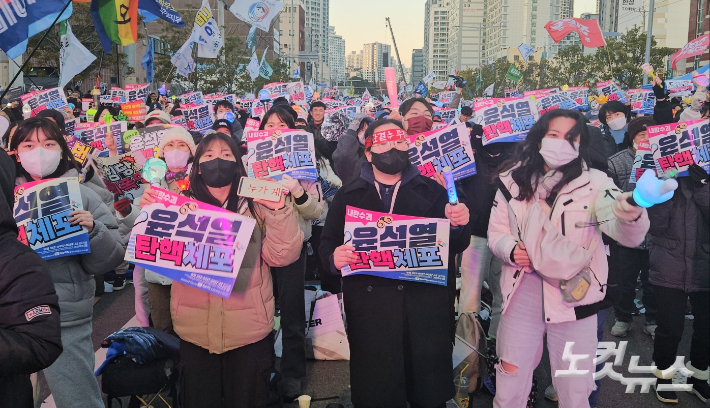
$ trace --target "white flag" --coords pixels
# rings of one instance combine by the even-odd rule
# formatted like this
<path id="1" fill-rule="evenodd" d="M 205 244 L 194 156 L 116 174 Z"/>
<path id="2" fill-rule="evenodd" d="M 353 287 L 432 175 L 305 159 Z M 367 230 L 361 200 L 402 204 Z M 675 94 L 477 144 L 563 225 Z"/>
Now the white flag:
<path id="1" fill-rule="evenodd" d="M 220 30 L 214 18 L 210 8 L 208 0 L 203 0 L 201 8 L 198 11 L 195 20 L 193 33 L 197 33 L 196 37 L 198 44 L 198 57 L 205 58 L 217 58 L 219 51 L 223 45 L 223 41 Z"/>
<path id="2" fill-rule="evenodd" d="M 234 4 L 229 9 L 236 17 L 243 21 L 264 31 L 269 32 L 272 19 L 278 14 L 285 4 L 276 0 L 261 0 L 255 1 L 251 0 L 235 0 Z"/>
<path id="3" fill-rule="evenodd" d="M 249 63 L 246 68 L 251 77 L 252 81 L 253 80 L 259 76 L 259 70 L 260 66 L 259 61 L 255 52 L 254 51 L 251 58 Z"/>
<path id="4" fill-rule="evenodd" d="M 74 35 L 68 22 L 62 22 L 62 29 L 66 23 L 66 30 L 62 30 L 59 55 L 60 61 L 60 74 L 59 87 L 62 88 L 76 75 L 80 73 L 88 67 L 97 57 L 83 46 L 79 40 Z"/>
<path id="5" fill-rule="evenodd" d="M 177 73 L 183 76 L 187 77 L 190 73 L 194 72 L 196 66 L 194 61 L 192 57 L 192 53 L 194 41 L 194 30 L 193 34 L 177 52 L 173 56 L 171 59 L 171 63 L 175 66 Z"/>
<path id="6" fill-rule="evenodd" d="M 488 96 L 492 97 L 494 92 L 494 87 L 495 83 L 494 83 L 490 85 L 484 90 L 484 95 L 488 95 Z"/>

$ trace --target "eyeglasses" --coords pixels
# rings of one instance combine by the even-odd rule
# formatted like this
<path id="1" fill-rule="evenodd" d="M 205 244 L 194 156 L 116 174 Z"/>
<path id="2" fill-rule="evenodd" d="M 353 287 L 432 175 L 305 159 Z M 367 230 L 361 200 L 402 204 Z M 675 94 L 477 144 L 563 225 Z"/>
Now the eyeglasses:
<path id="1" fill-rule="evenodd" d="M 392 149 L 393 147 L 398 150 L 403 151 L 407 151 L 409 148 L 409 144 L 407 140 L 396 140 L 398 141 L 393 141 L 382 143 L 376 144 L 371 147 L 371 151 L 375 153 L 383 153 L 388 151 Z"/>

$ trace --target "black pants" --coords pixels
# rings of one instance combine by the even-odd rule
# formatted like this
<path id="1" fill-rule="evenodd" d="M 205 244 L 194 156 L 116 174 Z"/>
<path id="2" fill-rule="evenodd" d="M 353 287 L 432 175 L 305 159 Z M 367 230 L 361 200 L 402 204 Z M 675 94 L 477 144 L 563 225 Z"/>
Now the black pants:
<path id="1" fill-rule="evenodd" d="M 321 236 L 323 228 L 322 226 L 312 226 L 312 235 L 309 241 L 313 249 L 313 253 L 314 263 L 319 272 L 322 290 L 335 294 L 342 293 L 341 278 L 339 275 L 333 275 L 330 271 L 330 265 L 323 265 L 320 258 L 319 253 L 320 236 Z"/>
<path id="2" fill-rule="evenodd" d="M 658 310 L 657 321 L 658 326 L 655 332 L 653 359 L 658 369 L 663 370 L 668 368 L 675 362 L 679 343 L 683 333 L 685 321 L 685 314 L 687 299 L 690 298 L 694 318 L 690 354 L 690 363 L 699 370 L 706 370 L 709 364 L 710 352 L 708 345 L 710 341 L 710 319 L 709 307 L 710 297 L 708 292 L 693 292 L 687 293 L 681 290 L 668 288 L 654 285 L 655 294 L 658 302 L 664 306 Z"/>
<path id="3" fill-rule="evenodd" d="M 181 372 L 181 407 L 186 408 L 201 408 L 205 407 L 224 408 L 245 408 L 264 407 L 268 405 L 270 377 L 274 369 L 273 346 L 273 338 L 271 334 L 259 341 L 221 354 L 211 354 L 208 350 L 183 340 L 180 341 Z"/>
<path id="4" fill-rule="evenodd" d="M 280 324 L 282 331 L 282 342 L 283 348 L 280 364 L 281 375 L 285 378 L 302 379 L 306 373 L 305 339 L 306 318 L 304 292 L 305 288 L 306 246 L 303 245 L 300 256 L 297 261 L 287 266 L 273 268 L 276 279 L 281 313 Z"/>
<path id="5" fill-rule="evenodd" d="M 649 251 L 621 246 L 617 243 L 613 243 L 610 247 L 611 258 L 610 267 L 615 269 L 609 273 L 616 273 L 618 277 L 617 281 L 620 286 L 619 297 L 614 306 L 615 315 L 617 320 L 624 322 L 632 322 L 632 312 L 636 310 L 636 306 L 634 302 L 636 295 L 636 284 L 640 271 L 643 294 L 641 300 L 646 310 L 645 315 L 646 324 L 655 324 L 658 311 L 658 307 L 653 290 L 653 286 L 648 282 L 649 266 Z"/>

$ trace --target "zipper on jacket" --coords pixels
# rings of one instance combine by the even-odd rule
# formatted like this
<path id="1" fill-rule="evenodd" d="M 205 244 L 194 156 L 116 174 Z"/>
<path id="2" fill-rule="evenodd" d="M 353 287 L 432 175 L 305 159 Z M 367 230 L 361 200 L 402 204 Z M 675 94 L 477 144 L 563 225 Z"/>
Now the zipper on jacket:
<path id="1" fill-rule="evenodd" d="M 566 236 L 565 232 L 565 212 L 563 211 L 561 215 L 561 227 L 563 236 Z"/>
<path id="2" fill-rule="evenodd" d="M 554 212 L 554 209 L 561 195 L 567 195 L 572 193 L 577 190 L 590 184 L 592 182 L 588 182 L 566 193 L 562 194 L 558 194 L 554 201 L 550 211 L 549 219 L 551 220 Z"/>

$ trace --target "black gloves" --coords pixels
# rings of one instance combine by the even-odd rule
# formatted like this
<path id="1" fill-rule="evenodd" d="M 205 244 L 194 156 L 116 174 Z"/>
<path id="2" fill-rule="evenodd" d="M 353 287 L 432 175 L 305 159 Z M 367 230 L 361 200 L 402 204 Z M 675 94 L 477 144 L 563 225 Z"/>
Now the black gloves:
<path id="1" fill-rule="evenodd" d="M 693 181 L 694 186 L 699 187 L 707 186 L 710 179 L 710 175 L 700 166 L 694 163 L 690 166 L 688 170 L 690 179 Z"/>

